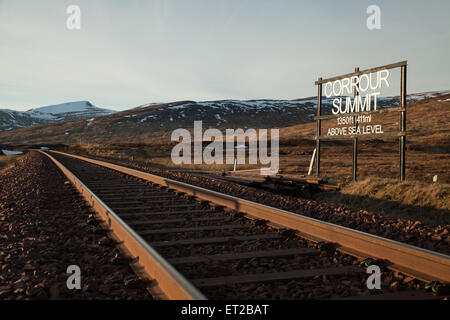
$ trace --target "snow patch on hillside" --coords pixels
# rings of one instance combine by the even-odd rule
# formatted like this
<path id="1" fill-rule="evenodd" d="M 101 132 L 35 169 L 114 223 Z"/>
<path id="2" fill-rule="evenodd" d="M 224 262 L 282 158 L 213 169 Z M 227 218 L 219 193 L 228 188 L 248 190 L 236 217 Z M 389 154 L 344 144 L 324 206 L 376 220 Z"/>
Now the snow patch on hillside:
<path id="1" fill-rule="evenodd" d="M 29 110 L 29 112 L 36 112 L 54 114 L 72 112 L 77 112 L 84 111 L 88 108 L 95 108 L 90 102 L 86 101 L 78 101 L 76 102 L 72 102 L 60 104 L 41 107 Z"/>
<path id="2" fill-rule="evenodd" d="M 73 116 L 80 117 L 84 115 L 98 114 L 99 115 L 105 115 L 114 113 L 116 111 L 105 109 L 99 108 L 94 106 L 88 101 L 75 101 L 77 102 L 72 102 L 60 104 L 41 107 L 28 110 L 27 113 L 34 117 L 49 120 L 64 120 L 63 117 Z"/>
<path id="3" fill-rule="evenodd" d="M 19 155 L 24 153 L 19 151 L 14 151 L 3 149 L 2 148 L 2 153 L 5 155 Z"/>
<path id="4" fill-rule="evenodd" d="M 88 101 L 75 101 L 77 102 L 72 102 L 35 108 L 25 111 L 17 111 L 6 109 L 0 109 L 0 132 L 5 131 L 42 124 L 53 122 L 89 118 L 93 119 L 93 117 L 108 115 L 117 112 L 112 110 L 95 107 Z M 88 125 L 93 121 L 88 121 Z"/>

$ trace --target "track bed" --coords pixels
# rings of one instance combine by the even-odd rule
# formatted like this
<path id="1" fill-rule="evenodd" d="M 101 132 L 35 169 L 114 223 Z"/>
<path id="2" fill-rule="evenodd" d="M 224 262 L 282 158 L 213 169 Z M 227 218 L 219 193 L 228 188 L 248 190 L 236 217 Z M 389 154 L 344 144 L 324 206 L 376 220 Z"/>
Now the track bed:
<path id="1" fill-rule="evenodd" d="M 304 239 L 287 230 L 269 227 L 264 220 L 250 219 L 236 210 L 229 210 L 150 182 L 97 165 L 59 154 L 51 154 L 68 169 L 152 247 L 208 298 L 215 299 L 319 299 L 355 297 L 367 297 L 434 298 L 430 295 L 424 295 L 422 282 L 385 269 L 382 274 L 382 290 L 369 290 L 366 285 L 367 275 L 359 260 L 349 255 L 336 251 L 332 247 Z"/>

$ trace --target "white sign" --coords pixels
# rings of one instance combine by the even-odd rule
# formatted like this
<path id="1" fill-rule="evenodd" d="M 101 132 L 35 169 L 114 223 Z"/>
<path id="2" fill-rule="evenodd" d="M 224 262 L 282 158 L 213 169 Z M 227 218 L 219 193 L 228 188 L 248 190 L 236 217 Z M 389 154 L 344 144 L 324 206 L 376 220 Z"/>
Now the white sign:
<path id="1" fill-rule="evenodd" d="M 377 110 L 377 99 L 381 92 L 375 90 L 381 89 L 383 87 L 390 87 L 388 80 L 390 74 L 388 70 L 382 70 L 375 73 L 363 74 L 359 76 L 355 76 L 328 82 L 324 85 L 325 95 L 328 98 L 334 96 L 332 112 L 334 114 L 340 114 Z M 355 91 L 359 94 L 352 100 L 350 96 L 345 97 L 345 104 L 343 95 L 349 94 L 352 95 Z M 363 93 L 366 96 L 362 97 Z M 374 92 L 367 92 L 369 91 L 376 91 Z"/>
<path id="2" fill-rule="evenodd" d="M 380 94 L 380 89 L 384 87 L 390 88 L 388 79 L 390 75 L 389 70 L 381 70 L 376 72 L 363 74 L 358 76 L 353 76 L 325 83 L 324 88 L 326 98 L 334 97 L 332 104 L 332 114 L 337 115 L 341 114 L 344 115 L 337 118 L 337 125 L 342 127 L 336 127 L 328 128 L 327 136 L 352 135 L 379 134 L 384 133 L 380 124 L 371 125 L 372 115 L 364 115 L 352 116 L 347 114 L 377 110 L 377 100 Z M 354 98 L 345 95 L 352 95 L 358 93 Z"/>

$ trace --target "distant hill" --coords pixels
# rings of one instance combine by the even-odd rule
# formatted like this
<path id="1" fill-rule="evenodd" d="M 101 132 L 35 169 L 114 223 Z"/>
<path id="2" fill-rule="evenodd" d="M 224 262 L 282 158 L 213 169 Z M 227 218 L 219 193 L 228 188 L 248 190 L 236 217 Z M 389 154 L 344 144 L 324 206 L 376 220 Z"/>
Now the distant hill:
<path id="1" fill-rule="evenodd" d="M 19 128 L 27 127 L 41 124 L 78 119 L 82 119 L 111 114 L 116 111 L 95 107 L 88 101 L 75 101 L 77 102 L 72 102 L 35 108 L 25 111 L 17 111 L 6 109 L 0 109 L 0 132 L 13 130 Z"/>
<path id="2" fill-rule="evenodd" d="M 107 115 L 38 125 L 6 132 L 0 133 L 0 142 L 6 144 L 52 144 L 61 143 L 66 144 L 107 143 L 126 142 L 145 143 L 169 141 L 172 131 L 178 128 L 192 129 L 195 120 L 202 120 L 204 130 L 210 127 L 222 130 L 229 128 L 281 128 L 312 122 L 316 112 L 317 102 L 315 97 L 293 100 L 252 100 L 248 101 L 232 100 L 208 101 L 203 102 L 185 101 L 158 104 L 152 103 L 128 110 Z M 448 94 L 448 91 L 415 94 L 407 96 L 409 103 Z M 379 107 L 386 107 L 398 105 L 398 97 L 379 98 Z M 331 108 L 332 99 L 324 99 L 323 106 L 325 112 Z"/>

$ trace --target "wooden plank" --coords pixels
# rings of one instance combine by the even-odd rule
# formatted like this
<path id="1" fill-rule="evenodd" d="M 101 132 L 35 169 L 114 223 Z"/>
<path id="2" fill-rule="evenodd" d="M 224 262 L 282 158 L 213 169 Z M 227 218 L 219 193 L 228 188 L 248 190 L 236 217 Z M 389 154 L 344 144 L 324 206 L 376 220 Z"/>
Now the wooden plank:
<path id="1" fill-rule="evenodd" d="M 275 240 L 283 238 L 277 235 L 267 234 L 263 234 L 259 235 L 244 236 L 226 237 L 216 237 L 196 239 L 166 241 L 150 242 L 151 247 L 164 247 L 177 246 L 200 245 L 205 245 L 222 243 L 231 242 L 238 242 L 258 240 Z"/>
<path id="2" fill-rule="evenodd" d="M 141 231 L 137 232 L 142 236 L 155 235 L 159 234 L 172 233 L 193 232 L 206 231 L 224 230 L 237 229 L 243 229 L 247 228 L 247 226 L 239 225 L 220 225 L 218 226 L 203 226 L 184 228 L 172 228 L 153 230 Z"/>
<path id="3" fill-rule="evenodd" d="M 179 197 L 175 196 L 166 196 L 168 197 L 162 196 L 130 196 L 124 195 L 126 196 L 121 195 L 123 196 L 101 196 L 100 198 L 104 201 L 110 201 L 110 202 L 114 200 L 122 200 L 126 198 L 128 200 L 141 200 L 146 201 L 144 200 L 163 199 L 169 199 L 167 200 L 174 199 L 180 199 Z"/>
<path id="4" fill-rule="evenodd" d="M 142 196 L 142 197 L 150 195 L 153 197 L 154 196 L 157 198 L 162 198 L 166 196 L 169 196 L 167 192 L 162 193 L 158 193 L 154 192 L 151 190 L 145 190 L 143 189 L 138 192 L 135 190 L 128 190 L 126 189 L 119 192 L 115 192 L 96 190 L 95 193 L 98 197 L 106 197 L 121 198 L 125 198 L 129 196 L 129 195 L 138 196 Z"/>
<path id="5" fill-rule="evenodd" d="M 185 218 L 180 218 L 178 219 L 174 219 L 152 220 L 142 221 L 128 222 L 127 220 L 127 224 L 131 227 L 146 225 L 157 224 L 164 224 L 177 223 L 181 223 L 187 221 Z"/>
<path id="6" fill-rule="evenodd" d="M 102 196 L 98 197 L 104 201 L 108 201 L 109 203 L 113 203 L 117 201 L 122 201 L 126 200 L 140 202 L 140 203 L 144 202 L 148 202 L 157 199 L 161 199 L 169 201 L 173 199 L 179 200 L 183 200 L 178 197 L 147 197 L 143 196 L 139 197 L 118 197 L 110 196 L 106 197 Z"/>
<path id="7" fill-rule="evenodd" d="M 150 204 L 169 203 L 184 203 L 187 201 L 184 199 L 179 199 L 174 198 L 170 199 L 152 200 L 143 200 L 137 201 L 139 200 L 131 201 L 125 201 L 119 200 L 121 201 L 105 200 L 108 204 L 109 204 L 113 206 L 122 205 L 141 204 L 144 205 Z"/>
<path id="8" fill-rule="evenodd" d="M 228 174 L 236 174 L 250 172 L 260 172 L 261 168 L 257 168 L 255 169 L 248 169 L 232 171 L 227 171 Z"/>
<path id="9" fill-rule="evenodd" d="M 253 186 L 258 185 L 263 181 L 256 181 L 242 178 L 230 177 L 215 177 L 213 178 L 218 179 L 231 182 L 248 186 Z"/>
<path id="10" fill-rule="evenodd" d="M 151 216 L 160 215 L 181 214 L 208 214 L 212 212 L 211 210 L 181 210 L 179 211 L 166 211 L 146 212 L 126 213 L 122 213 L 121 212 L 120 217 L 125 217 L 123 218 L 134 216 Z"/>
<path id="11" fill-rule="evenodd" d="M 187 205 L 181 204 L 183 205 L 165 205 L 146 207 L 124 207 L 114 208 L 115 211 L 126 210 L 143 210 L 159 208 L 179 208 L 198 207 L 198 205 L 194 204 L 185 204 Z"/>
<path id="12" fill-rule="evenodd" d="M 320 253 L 318 250 L 310 248 L 297 248 L 293 249 L 281 249 L 265 251 L 247 252 L 238 252 L 226 254 L 221 254 L 197 256 L 192 256 L 177 258 L 167 259 L 167 261 L 173 265 L 179 264 L 192 263 L 205 263 L 213 261 L 221 261 L 236 260 L 258 258 L 270 258 L 292 256 L 316 255 Z"/>
<path id="13" fill-rule="evenodd" d="M 233 276 L 228 276 L 212 278 L 197 279 L 191 280 L 191 283 L 198 288 L 209 287 L 224 286 L 232 284 L 261 283 L 260 282 L 286 281 L 293 280 L 300 280 L 313 278 L 319 276 L 337 276 L 363 272 L 361 268 L 354 266 L 346 266 L 342 267 L 338 267 L 319 269 L 309 269 L 280 272 L 270 273 L 248 274 Z"/>
<path id="14" fill-rule="evenodd" d="M 86 185 L 90 188 L 98 188 L 107 189 L 126 188 L 141 188 L 150 187 L 149 185 L 142 183 L 144 184 L 124 184 L 123 182 L 119 182 L 116 184 L 105 185 L 101 184 L 95 185 L 87 183 Z"/>
<path id="15" fill-rule="evenodd" d="M 312 184 L 317 184 L 317 185 L 325 182 L 325 180 L 321 178 L 311 178 L 307 177 L 303 178 L 297 178 L 286 176 L 278 175 L 280 176 L 266 178 L 267 181 L 282 182 L 290 182 L 290 181 L 305 184 L 303 183 Z"/>
<path id="16" fill-rule="evenodd" d="M 342 114 L 333 114 L 317 116 L 314 117 L 314 120 L 326 120 L 349 116 L 355 116 L 373 114 L 378 114 L 394 112 L 401 112 L 406 110 L 402 107 L 391 107 L 387 108 L 369 111 L 357 112 Z"/>
<path id="17" fill-rule="evenodd" d="M 400 67 L 405 66 L 407 65 L 407 61 L 403 61 L 399 62 L 383 66 L 368 69 L 357 72 L 350 73 L 343 75 L 325 79 L 320 80 L 315 82 L 315 85 L 317 85 L 329 82 L 346 78 L 353 76 L 359 76 L 364 74 L 373 73 L 378 71 L 396 68 Z"/>
<path id="18" fill-rule="evenodd" d="M 323 184 L 321 184 L 317 186 L 318 189 L 324 191 L 335 191 L 340 189 L 341 188 L 337 185 Z"/>
<path id="19" fill-rule="evenodd" d="M 131 222 L 127 222 L 128 225 L 134 227 L 134 226 L 138 226 L 156 224 L 162 224 L 179 223 L 191 221 L 193 222 L 212 221 L 221 221 L 227 219 L 227 217 L 204 217 L 200 218 L 193 218 L 189 220 L 185 218 L 173 219 L 153 220 L 141 221 Z"/>
<path id="20" fill-rule="evenodd" d="M 152 189 L 146 188 L 144 187 L 146 186 L 138 187 L 133 187 L 131 188 L 123 187 L 115 189 L 104 189 L 92 187 L 88 186 L 91 191 L 95 192 L 95 194 L 103 194 L 107 193 L 113 195 L 115 195 L 125 193 L 129 193 L 146 192 L 150 192 L 151 190 Z"/>
<path id="21" fill-rule="evenodd" d="M 109 186 L 95 185 L 97 186 L 87 184 L 88 187 L 92 189 L 112 190 L 121 189 L 140 189 L 138 188 L 149 189 L 154 188 L 154 187 L 147 185 L 144 184 L 140 185 L 129 185 L 121 183 L 116 184 L 118 185 L 112 186 L 114 185 Z"/>

